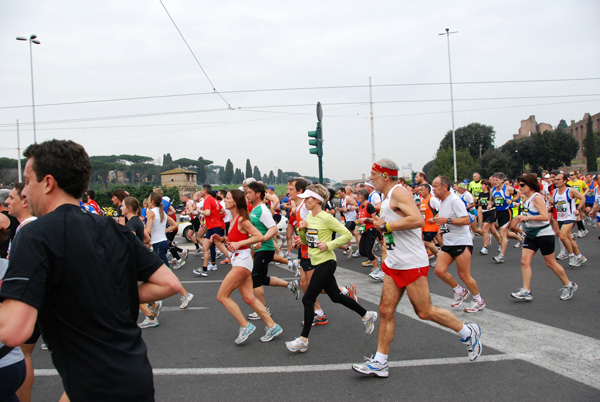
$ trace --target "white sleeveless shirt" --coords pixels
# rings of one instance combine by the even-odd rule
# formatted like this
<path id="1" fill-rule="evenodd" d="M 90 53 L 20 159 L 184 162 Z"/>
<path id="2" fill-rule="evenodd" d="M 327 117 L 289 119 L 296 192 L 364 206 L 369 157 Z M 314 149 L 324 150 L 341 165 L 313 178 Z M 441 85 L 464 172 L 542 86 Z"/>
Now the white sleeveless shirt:
<path id="1" fill-rule="evenodd" d="M 534 197 L 539 196 L 543 201 L 543 196 L 539 193 L 535 193 L 523 203 L 523 215 L 530 216 L 539 216 L 540 213 L 533 203 Z M 549 219 L 544 221 L 525 221 L 524 223 L 527 228 L 539 228 L 549 224 Z M 549 226 L 540 230 L 536 236 L 536 237 L 545 236 L 554 236 L 554 232 L 553 227 Z"/>
<path id="2" fill-rule="evenodd" d="M 151 209 L 155 216 L 155 217 L 152 223 L 151 234 L 150 233 L 151 239 L 151 243 L 154 244 L 167 240 L 166 233 L 165 233 L 167 222 L 167 214 L 163 214 L 164 218 L 162 222 L 160 220 L 160 211 L 158 207 L 156 207 Z"/>
<path id="3" fill-rule="evenodd" d="M 428 256 L 422 238 L 422 232 L 420 228 L 415 229 L 396 231 L 383 236 L 386 243 L 388 253 L 385 263 L 389 269 L 405 270 L 425 267 L 429 265 Z M 390 206 L 391 195 L 394 190 L 401 185 L 395 185 L 387 194 L 381 205 L 381 216 L 386 222 L 390 222 L 403 219 L 403 217 L 394 212 Z"/>

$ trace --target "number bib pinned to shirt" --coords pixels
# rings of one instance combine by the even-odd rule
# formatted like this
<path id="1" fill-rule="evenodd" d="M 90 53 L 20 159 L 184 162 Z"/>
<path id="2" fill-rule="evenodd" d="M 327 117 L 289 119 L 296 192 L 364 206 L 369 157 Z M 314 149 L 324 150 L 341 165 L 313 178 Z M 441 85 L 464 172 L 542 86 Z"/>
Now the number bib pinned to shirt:
<path id="1" fill-rule="evenodd" d="M 318 230 L 316 229 L 308 229 L 307 228 L 306 233 L 307 246 L 311 248 L 318 248 L 317 244 L 319 240 L 318 237 Z"/>

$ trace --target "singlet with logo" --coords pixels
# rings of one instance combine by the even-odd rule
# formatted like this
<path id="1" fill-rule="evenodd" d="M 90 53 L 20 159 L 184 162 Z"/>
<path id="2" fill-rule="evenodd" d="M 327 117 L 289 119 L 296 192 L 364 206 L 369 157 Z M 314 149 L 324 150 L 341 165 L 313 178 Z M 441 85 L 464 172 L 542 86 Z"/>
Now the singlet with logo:
<path id="1" fill-rule="evenodd" d="M 257 206 L 253 208 L 250 214 L 250 219 L 252 224 L 258 229 L 261 234 L 265 235 L 269 229 L 277 225 L 276 224 L 270 210 L 263 202 Z M 272 238 L 262 244 L 260 249 L 256 251 L 271 251 L 276 249 Z"/>
<path id="2" fill-rule="evenodd" d="M 523 215 L 528 216 L 539 216 L 540 214 L 539 210 L 535 206 L 533 202 L 534 198 L 538 195 L 543 201 L 543 196 L 539 193 L 535 193 L 530 197 L 524 201 L 523 206 Z M 525 221 L 524 223 L 527 228 L 539 228 L 544 226 L 549 225 L 549 220 L 541 221 Z M 537 233 L 536 237 L 554 235 L 554 231 L 551 226 L 548 226 L 542 229 Z"/>
<path id="3" fill-rule="evenodd" d="M 422 232 L 420 228 L 405 230 L 391 232 L 393 233 L 383 235 L 388 253 L 384 263 L 391 269 L 405 270 L 429 266 L 429 262 L 424 244 L 422 240 Z M 386 222 L 390 222 L 404 219 L 404 217 L 394 212 L 390 206 L 391 195 L 396 188 L 401 187 L 401 191 L 408 191 L 398 184 L 393 187 L 387 194 L 385 198 L 382 202 L 381 211 L 381 216 Z"/>
<path id="4" fill-rule="evenodd" d="M 468 191 L 471 192 L 474 198 L 477 199 L 482 190 L 482 184 L 480 179 L 478 182 L 474 181 L 469 182 Z"/>
<path id="5" fill-rule="evenodd" d="M 554 205 L 556 209 L 557 213 L 557 221 L 575 221 L 576 219 L 574 212 L 577 207 L 576 206 L 575 199 L 571 198 L 569 194 L 569 188 L 567 187 L 565 192 L 561 194 L 559 193 L 560 189 L 556 189 L 553 196 L 554 201 Z"/>
<path id="6" fill-rule="evenodd" d="M 497 211 L 503 211 L 508 209 L 510 205 L 509 200 L 512 201 L 511 197 L 506 195 L 506 190 L 507 186 L 505 184 L 499 192 L 496 187 L 493 188 L 492 195 L 495 207 Z"/>

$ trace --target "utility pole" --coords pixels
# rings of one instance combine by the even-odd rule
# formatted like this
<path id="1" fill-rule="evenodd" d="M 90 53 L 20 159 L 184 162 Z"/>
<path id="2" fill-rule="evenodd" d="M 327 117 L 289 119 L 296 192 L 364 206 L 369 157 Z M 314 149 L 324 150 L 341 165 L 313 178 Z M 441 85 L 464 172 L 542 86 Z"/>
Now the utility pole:
<path id="1" fill-rule="evenodd" d="M 450 32 L 447 27 L 445 33 L 441 33 L 438 35 L 446 35 L 447 37 L 448 56 L 449 64 L 450 91 L 451 103 L 452 128 L 453 152 L 454 176 L 454 181 L 457 182 L 457 171 L 456 150 L 455 127 L 454 116 L 453 95 L 452 76 L 451 67 L 450 46 L 449 35 L 452 34 L 457 33 L 457 31 Z"/>

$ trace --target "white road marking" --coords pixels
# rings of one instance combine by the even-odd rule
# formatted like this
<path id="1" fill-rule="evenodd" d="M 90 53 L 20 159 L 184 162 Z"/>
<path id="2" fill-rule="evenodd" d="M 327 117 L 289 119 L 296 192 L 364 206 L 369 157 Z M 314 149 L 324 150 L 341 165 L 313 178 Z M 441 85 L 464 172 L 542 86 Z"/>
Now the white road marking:
<path id="1" fill-rule="evenodd" d="M 181 309 L 178 307 L 162 307 L 161 310 L 161 312 L 170 311 L 175 311 L 194 310 L 200 310 L 209 309 L 209 307 L 186 307 L 185 309 Z"/>
<path id="2" fill-rule="evenodd" d="M 433 305 L 449 309 L 464 322 L 476 322 L 482 327 L 482 344 L 506 354 L 529 356 L 526 361 L 596 389 L 600 389 L 600 340 L 499 312 L 486 308 L 478 313 L 470 314 L 458 309 L 450 309 L 451 298 L 431 294 Z M 379 305 L 382 283 L 374 281 L 362 274 L 338 266 L 335 274 L 339 285 L 353 283 L 357 284 L 359 303 L 361 299 L 374 304 Z M 408 297 L 404 296 L 397 308 L 397 312 L 408 317 L 450 332 L 455 332 L 435 323 L 420 320 L 414 312 Z M 439 280 L 435 277 L 429 280 Z"/>
<path id="3" fill-rule="evenodd" d="M 262 367 L 200 368 L 153 369 L 153 374 L 162 376 L 187 375 L 221 375 L 254 374 L 289 373 L 332 371 L 347 371 L 351 369 L 351 363 L 343 363 L 341 364 L 305 365 L 285 366 L 266 366 Z M 476 362 L 470 362 L 466 357 L 412 360 L 400 361 L 388 361 L 389 366 L 397 368 L 406 367 L 416 367 L 442 365 L 467 364 L 476 364 L 479 362 L 494 362 L 512 360 L 524 360 L 532 357 L 530 356 L 515 354 L 502 354 L 498 355 L 481 356 Z M 59 374 L 53 369 L 35 369 L 35 376 L 55 376 Z"/>

